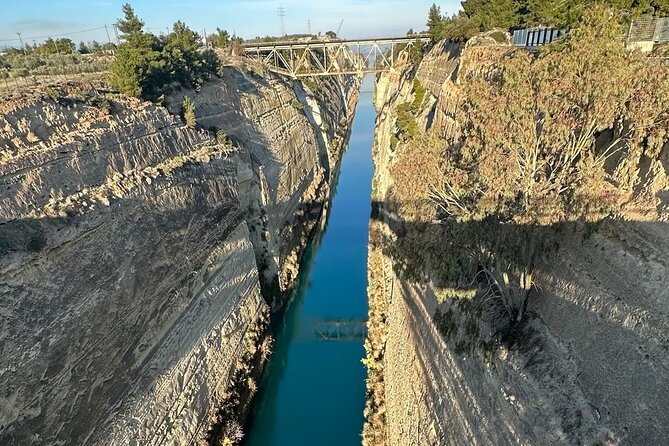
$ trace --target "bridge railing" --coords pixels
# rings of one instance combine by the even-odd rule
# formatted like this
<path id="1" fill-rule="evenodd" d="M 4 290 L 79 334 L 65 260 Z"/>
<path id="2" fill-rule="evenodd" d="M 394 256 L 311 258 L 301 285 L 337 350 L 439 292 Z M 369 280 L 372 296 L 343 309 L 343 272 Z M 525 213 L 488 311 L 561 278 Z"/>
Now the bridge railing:
<path id="1" fill-rule="evenodd" d="M 403 43 L 413 42 L 417 40 L 422 41 L 432 39 L 429 34 L 422 33 L 407 36 L 397 37 L 364 38 L 354 39 L 335 39 L 323 40 L 319 39 L 290 41 L 260 42 L 251 42 L 245 43 L 241 46 L 248 52 L 257 50 L 266 51 L 274 48 L 281 49 L 286 49 L 313 46 L 331 48 L 343 45 L 351 46 L 352 45 L 368 45 L 376 43 L 380 44 Z"/>

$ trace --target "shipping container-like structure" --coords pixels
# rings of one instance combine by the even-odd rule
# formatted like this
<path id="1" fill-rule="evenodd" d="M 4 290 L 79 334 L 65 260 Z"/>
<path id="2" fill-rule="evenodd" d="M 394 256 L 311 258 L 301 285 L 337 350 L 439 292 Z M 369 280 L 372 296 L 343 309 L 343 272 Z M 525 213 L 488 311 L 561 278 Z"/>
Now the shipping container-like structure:
<path id="1" fill-rule="evenodd" d="M 628 35 L 628 47 L 638 49 L 645 52 L 651 52 L 656 44 L 664 44 L 669 43 L 669 17 L 658 17 L 649 15 L 645 15 L 636 19 L 631 23 Z"/>
<path id="2" fill-rule="evenodd" d="M 566 35 L 566 31 L 561 29 L 553 28 L 538 27 L 536 28 L 531 28 L 516 30 L 513 33 L 513 44 L 517 46 L 528 47 L 535 47 L 545 45 L 555 41 Z"/>

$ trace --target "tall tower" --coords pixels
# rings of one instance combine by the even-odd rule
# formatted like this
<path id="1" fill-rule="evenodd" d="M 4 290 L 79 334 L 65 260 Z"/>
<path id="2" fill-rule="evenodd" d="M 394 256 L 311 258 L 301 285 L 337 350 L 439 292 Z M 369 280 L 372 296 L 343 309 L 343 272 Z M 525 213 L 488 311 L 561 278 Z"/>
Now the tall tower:
<path id="1" fill-rule="evenodd" d="M 280 20 L 281 32 L 281 37 L 285 36 L 286 35 L 285 28 L 284 20 L 285 14 L 285 8 L 282 6 L 280 6 L 277 11 L 278 16 Z"/>

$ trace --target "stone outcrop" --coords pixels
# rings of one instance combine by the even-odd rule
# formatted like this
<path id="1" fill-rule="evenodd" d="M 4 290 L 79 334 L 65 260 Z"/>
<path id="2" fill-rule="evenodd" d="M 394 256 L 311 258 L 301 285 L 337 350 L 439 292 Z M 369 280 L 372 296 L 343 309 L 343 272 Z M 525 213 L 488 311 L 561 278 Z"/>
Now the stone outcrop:
<path id="1" fill-rule="evenodd" d="M 661 221 L 614 220 L 595 225 L 575 225 L 565 232 L 550 263 L 541 265 L 535 279 L 538 291 L 531 299 L 529 321 L 514 341 L 492 346 L 478 345 L 487 326 L 466 303 L 444 299 L 433 280 L 418 284 L 398 273 L 387 245 L 402 218 L 384 206 L 392 188 L 390 170 L 395 156 L 390 136 L 395 133 L 396 107 L 413 100 L 412 83 L 415 78 L 431 92 L 417 121 L 419 129 L 431 128 L 447 136 L 458 132 L 453 110 L 461 61 L 465 57 L 470 69 L 485 69 L 485 52 L 501 50 L 492 48 L 460 48 L 442 44 L 435 46 L 417 69 L 394 70 L 379 77 L 375 103 L 379 112 L 375 144 L 374 211 L 370 231 L 369 283 L 370 321 L 367 345 L 369 374 L 365 443 L 372 445 L 418 444 L 423 445 L 496 444 L 661 444 L 669 437 L 669 355 L 669 294 L 664 282 L 669 272 L 669 231 L 666 222 L 669 143 L 659 158 L 641 167 L 649 191 L 657 200 L 657 212 Z M 436 325 L 435 320 L 447 327 L 448 336 Z"/>
<path id="2" fill-rule="evenodd" d="M 205 84 L 199 91 L 183 90 L 168 95 L 168 108 L 178 113 L 183 95 L 194 98 L 199 130 L 188 129 L 169 109 L 74 83 L 18 95 L 0 105 L 0 421 L 0 444 L 99 444 L 103 445 L 205 443 L 240 360 L 248 355 L 248 341 L 264 322 L 270 305 L 278 306 L 295 281 L 299 260 L 329 192 L 329 180 L 343 146 L 357 96 L 357 80 L 345 78 L 318 83 L 319 94 L 268 73 L 227 66 L 221 78 Z"/>

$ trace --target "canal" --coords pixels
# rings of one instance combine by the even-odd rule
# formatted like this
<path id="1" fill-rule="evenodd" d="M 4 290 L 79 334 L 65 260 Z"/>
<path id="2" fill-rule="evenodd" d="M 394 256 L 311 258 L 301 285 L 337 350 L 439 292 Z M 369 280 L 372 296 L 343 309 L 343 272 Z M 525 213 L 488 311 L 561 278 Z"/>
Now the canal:
<path id="1" fill-rule="evenodd" d="M 373 104 L 374 76 L 367 76 L 364 80 L 347 150 L 344 154 L 329 213 L 324 228 L 305 253 L 299 283 L 285 311 L 284 317 L 274 326 L 275 350 L 266 369 L 251 412 L 250 429 L 245 442 L 245 446 L 343 446 L 361 444 L 366 372 L 361 362 L 364 357 L 363 338 L 355 335 L 337 338 L 335 325 L 344 321 L 342 331 L 351 333 L 351 327 L 359 327 L 367 316 L 367 254 L 368 228 L 371 206 L 371 184 L 373 172 L 372 151 L 376 113 Z"/>

